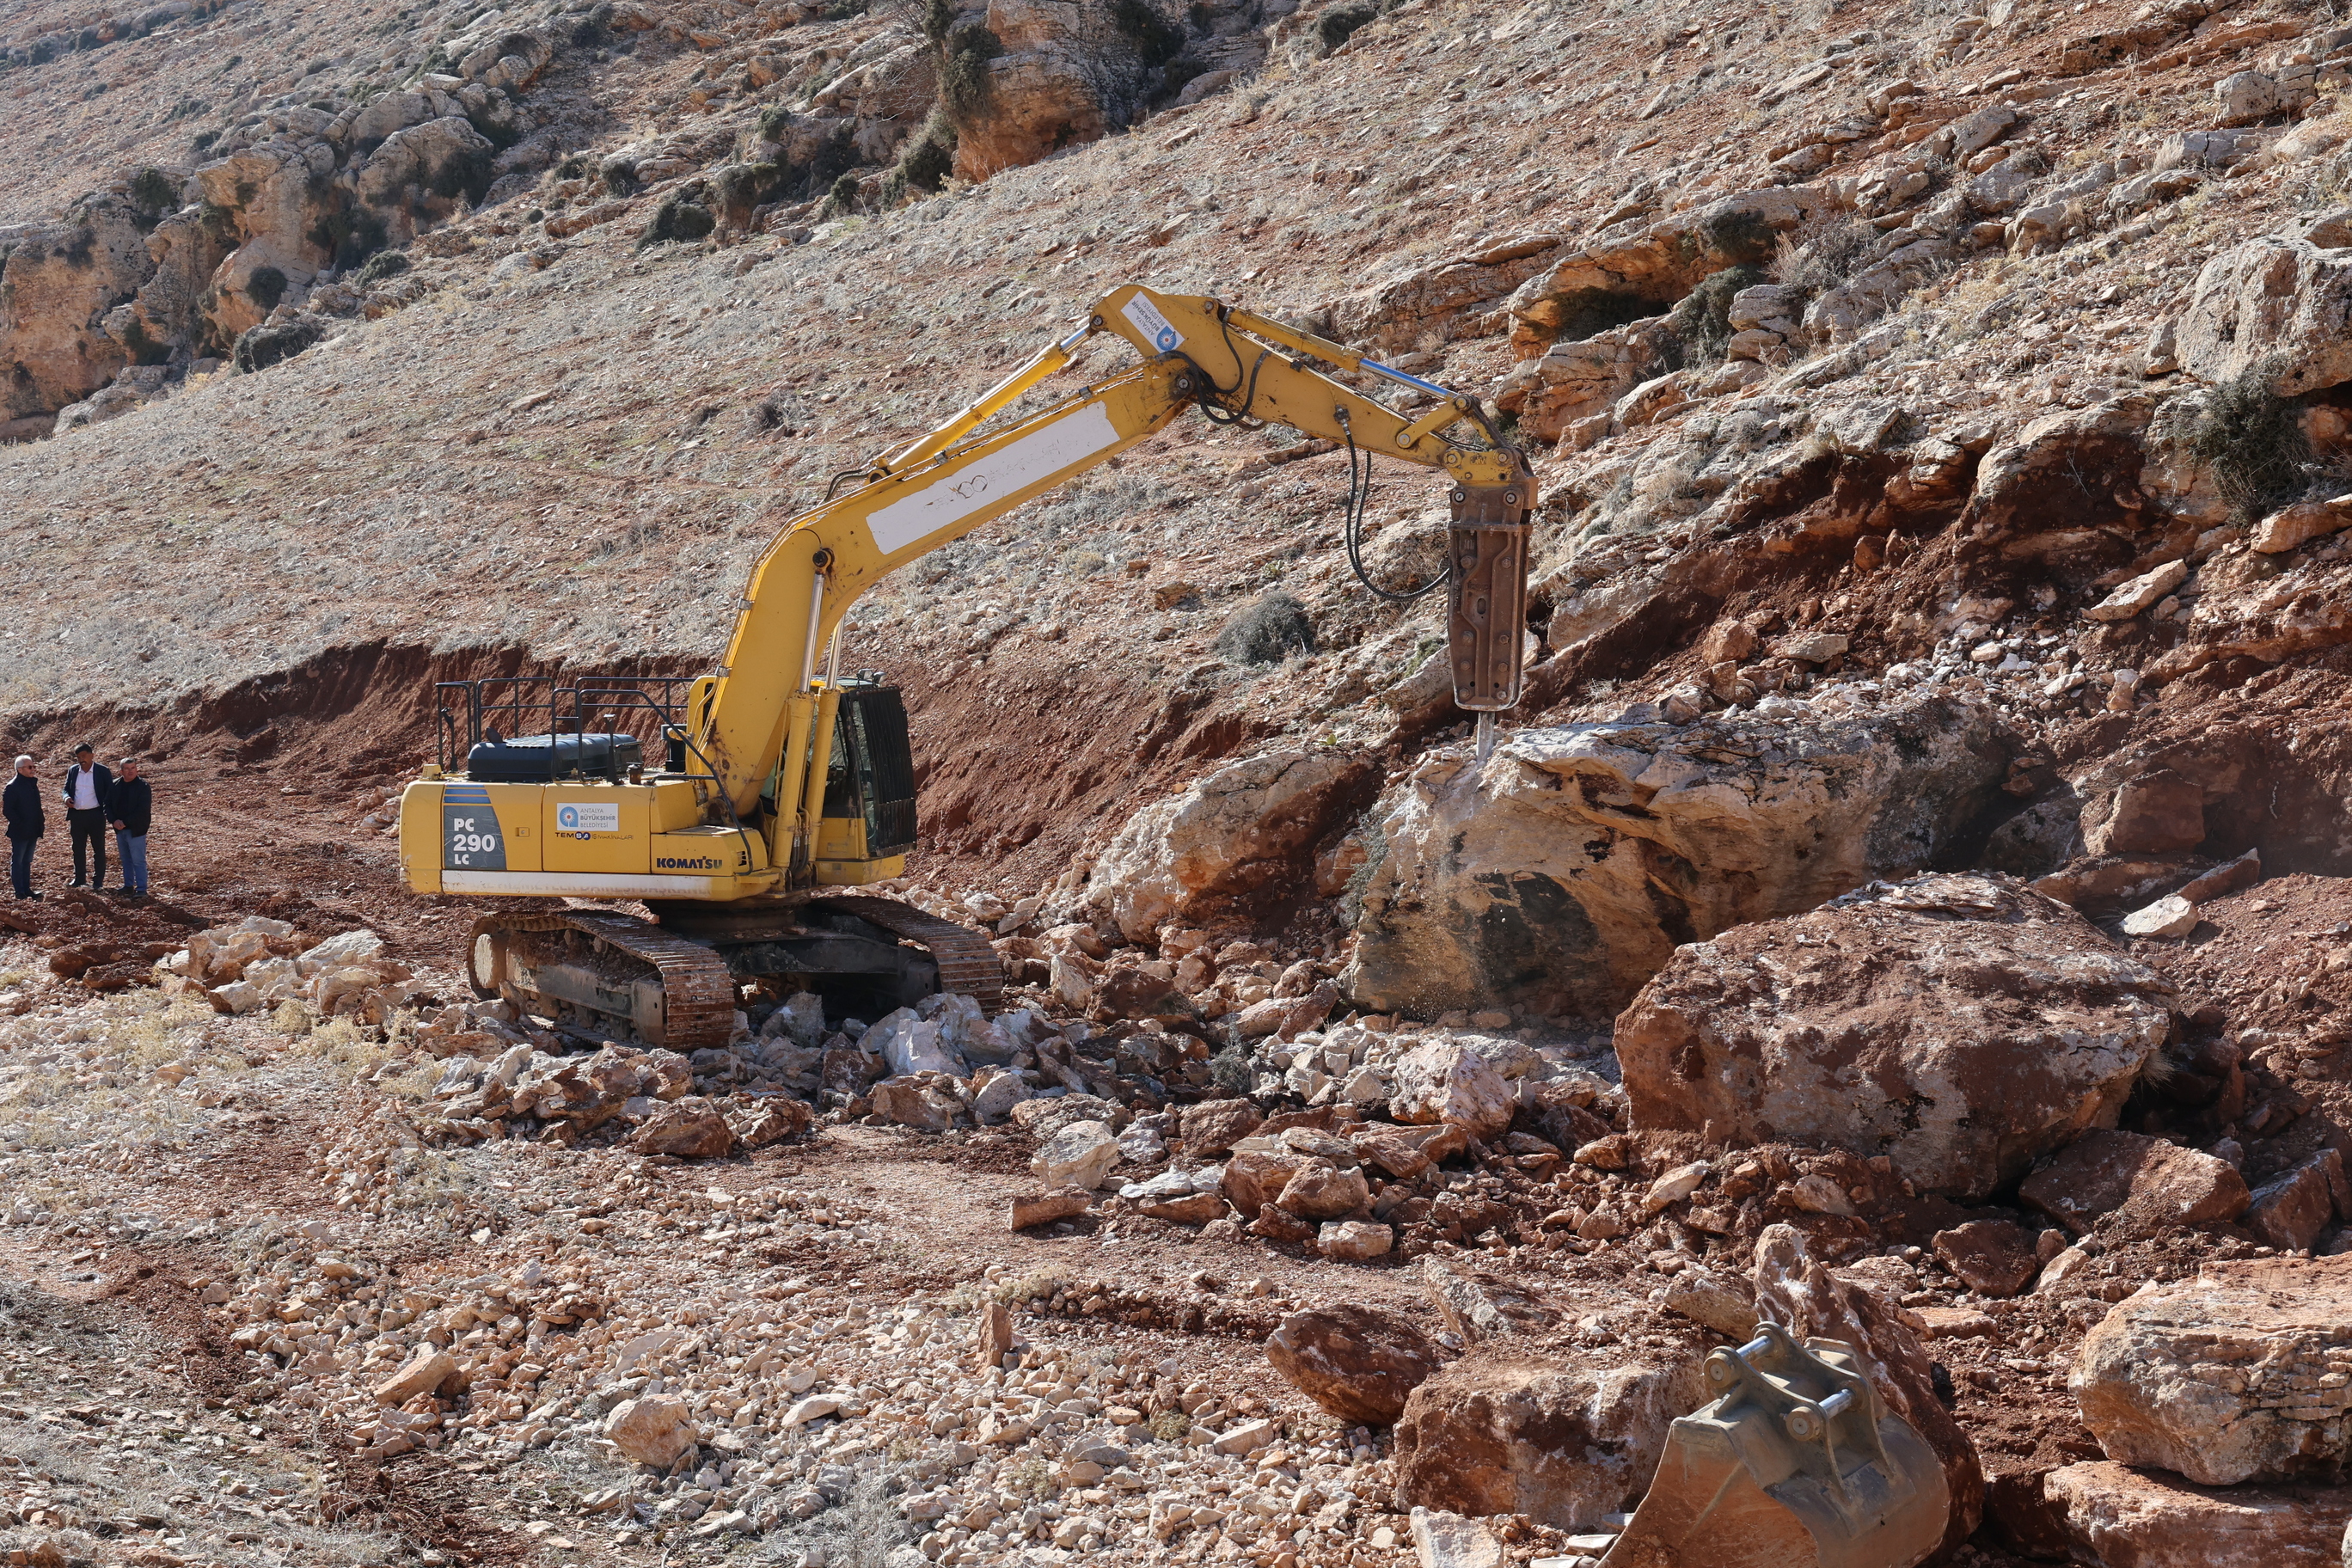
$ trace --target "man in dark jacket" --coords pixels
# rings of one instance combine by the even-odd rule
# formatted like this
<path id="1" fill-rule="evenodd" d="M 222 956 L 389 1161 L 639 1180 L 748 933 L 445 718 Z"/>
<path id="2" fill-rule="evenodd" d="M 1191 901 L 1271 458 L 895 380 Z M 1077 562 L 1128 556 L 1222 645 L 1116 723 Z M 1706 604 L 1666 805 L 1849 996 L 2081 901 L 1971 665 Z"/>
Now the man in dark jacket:
<path id="1" fill-rule="evenodd" d="M 45 831 L 45 814 L 32 758 L 22 754 L 16 759 L 13 778 L 0 794 L 0 813 L 5 813 L 6 835 L 10 842 L 12 886 L 16 898 L 37 900 L 42 896 L 31 889 L 31 869 L 35 847 Z"/>
<path id="2" fill-rule="evenodd" d="M 107 816 L 115 831 L 121 868 L 121 883 L 125 894 L 143 898 L 148 892 L 146 842 L 152 814 L 152 787 L 141 776 L 141 763 L 136 757 L 124 757 L 107 801 Z"/>
<path id="3" fill-rule="evenodd" d="M 75 873 L 70 887 L 103 888 L 107 866 L 106 833 L 107 822 L 106 804 L 114 783 L 110 769 L 94 763 L 94 748 L 84 742 L 74 750 L 75 764 L 68 770 L 62 794 L 66 802 Z M 86 874 L 86 855 L 95 858 L 94 877 Z"/>

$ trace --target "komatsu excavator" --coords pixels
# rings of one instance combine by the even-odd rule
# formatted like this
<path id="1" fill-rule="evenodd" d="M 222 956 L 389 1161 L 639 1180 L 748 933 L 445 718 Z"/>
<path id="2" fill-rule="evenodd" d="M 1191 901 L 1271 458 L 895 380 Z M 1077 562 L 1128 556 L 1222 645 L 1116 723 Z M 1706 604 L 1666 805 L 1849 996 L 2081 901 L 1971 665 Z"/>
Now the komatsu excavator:
<path id="1" fill-rule="evenodd" d="M 437 688 L 439 762 L 404 789 L 399 816 L 403 874 L 416 893 L 637 903 L 646 911 L 552 904 L 545 913 L 488 913 L 475 924 L 466 957 L 472 984 L 583 1040 L 626 1039 L 686 1051 L 725 1043 L 746 987 L 820 993 L 829 1010 L 873 1016 L 940 990 L 966 992 L 992 1012 L 1002 997 L 1001 961 L 978 931 L 856 889 L 898 877 L 916 837 L 914 769 L 901 695 L 877 677 L 839 673 L 844 612 L 881 577 L 1090 470 L 1159 431 L 1190 406 L 1220 424 L 1279 424 L 1348 448 L 1348 554 L 1368 588 L 1396 599 L 1446 586 L 1454 701 L 1480 718 L 1481 746 L 1520 692 L 1533 474 L 1522 454 L 1496 434 L 1475 400 L 1376 363 L 1337 343 L 1203 297 L 1164 295 L 1130 284 L 1102 298 L 1085 321 L 940 427 L 837 479 L 856 486 L 791 521 L 757 563 L 722 664 L 693 679 L 527 678 L 447 683 Z M 1359 540 L 1374 455 L 1421 465 L 1444 476 L 1452 504 L 1445 572 L 1408 593 L 1391 593 L 1363 574 Z M 1128 341 L 1142 362 L 1023 417 L 998 418 L 1106 331 Z M 1404 387 L 1431 401 L 1423 412 L 1399 412 L 1310 367 L 1316 363 Z"/>

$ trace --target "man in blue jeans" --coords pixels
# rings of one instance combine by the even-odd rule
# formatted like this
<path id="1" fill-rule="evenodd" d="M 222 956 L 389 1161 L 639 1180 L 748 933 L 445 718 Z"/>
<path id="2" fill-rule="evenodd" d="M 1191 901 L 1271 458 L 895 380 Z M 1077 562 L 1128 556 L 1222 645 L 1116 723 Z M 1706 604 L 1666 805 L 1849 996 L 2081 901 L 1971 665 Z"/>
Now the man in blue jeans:
<path id="1" fill-rule="evenodd" d="M 114 782 L 110 771 L 101 764 L 94 764 L 94 748 L 85 742 L 74 748 L 74 765 L 68 769 L 62 791 L 71 841 L 74 872 L 71 887 L 103 889 L 107 867 L 106 804 Z M 94 862 L 94 876 L 88 871 L 85 851 Z"/>
<path id="2" fill-rule="evenodd" d="M 0 813 L 4 813 L 11 856 L 11 877 L 14 894 L 17 900 L 38 900 L 43 896 L 31 889 L 31 872 L 34 852 L 46 826 L 41 794 L 31 756 L 20 755 L 15 761 L 14 776 L 0 795 Z"/>
<path id="3" fill-rule="evenodd" d="M 127 895 L 144 898 L 149 889 L 146 845 L 152 813 L 152 787 L 141 776 L 141 764 L 136 757 L 124 757 L 107 800 L 107 816 L 115 832 L 120 855 L 122 889 Z"/>

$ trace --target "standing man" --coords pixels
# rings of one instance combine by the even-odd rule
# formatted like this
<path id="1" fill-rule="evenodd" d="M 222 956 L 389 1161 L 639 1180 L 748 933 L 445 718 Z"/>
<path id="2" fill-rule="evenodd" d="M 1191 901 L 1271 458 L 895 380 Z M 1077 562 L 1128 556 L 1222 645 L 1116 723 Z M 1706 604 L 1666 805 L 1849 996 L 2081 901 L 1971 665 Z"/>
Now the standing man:
<path id="1" fill-rule="evenodd" d="M 141 776 L 141 764 L 136 757 L 125 757 L 107 800 L 107 816 L 117 835 L 123 891 L 133 897 L 145 897 L 149 888 L 146 843 L 152 813 L 152 787 Z"/>
<path id="2" fill-rule="evenodd" d="M 31 870 L 36 845 L 45 831 L 45 813 L 31 756 L 20 755 L 15 760 L 14 775 L 0 795 L 0 811 L 4 811 L 11 854 L 11 874 L 14 894 L 17 900 L 39 900 L 42 895 L 31 889 Z"/>
<path id="3" fill-rule="evenodd" d="M 73 888 L 102 888 L 107 867 L 105 805 L 113 784 L 112 773 L 103 765 L 93 765 L 94 750 L 87 742 L 74 748 L 75 764 L 69 769 L 61 793 L 67 804 L 74 868 Z M 95 858 L 95 877 L 86 877 L 86 854 Z"/>

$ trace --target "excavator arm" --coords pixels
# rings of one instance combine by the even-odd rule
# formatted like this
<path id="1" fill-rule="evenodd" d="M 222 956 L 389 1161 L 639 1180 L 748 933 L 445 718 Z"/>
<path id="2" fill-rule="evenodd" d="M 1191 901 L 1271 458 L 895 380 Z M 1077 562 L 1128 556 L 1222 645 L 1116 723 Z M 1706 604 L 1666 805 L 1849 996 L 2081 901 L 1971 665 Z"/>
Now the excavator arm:
<path id="1" fill-rule="evenodd" d="M 695 752 L 710 779 L 712 816 L 724 822 L 751 819 L 772 775 L 776 781 L 774 865 L 806 846 L 826 775 L 838 689 L 817 679 L 817 661 L 849 606 L 881 577 L 1092 469 L 1163 428 L 1189 405 L 1223 423 L 1278 424 L 1347 446 L 1353 462 L 1378 454 L 1439 470 L 1450 479 L 1449 645 L 1457 705 L 1485 714 L 1512 706 L 1518 695 L 1533 476 L 1523 457 L 1490 429 L 1476 401 L 1379 364 L 1338 344 L 1202 297 L 1162 295 L 1131 284 L 1105 296 L 1080 329 L 1055 342 L 933 432 L 880 457 L 856 477 L 858 487 L 793 520 L 757 563 L 722 665 L 694 689 L 690 710 Z M 1144 362 L 1000 428 L 983 428 L 1062 368 L 1088 337 L 1106 331 L 1126 339 Z M 1436 401 L 1426 413 L 1403 415 L 1309 367 L 1313 361 L 1399 383 Z M 1466 423 L 1482 433 L 1476 443 L 1454 440 L 1445 432 Z"/>

